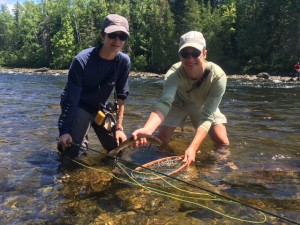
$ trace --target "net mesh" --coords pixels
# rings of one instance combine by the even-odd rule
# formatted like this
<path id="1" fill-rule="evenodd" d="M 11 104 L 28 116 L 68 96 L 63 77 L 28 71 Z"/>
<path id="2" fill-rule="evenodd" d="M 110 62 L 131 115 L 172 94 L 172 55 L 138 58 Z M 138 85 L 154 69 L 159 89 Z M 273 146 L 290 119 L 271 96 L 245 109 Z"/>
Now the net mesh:
<path id="1" fill-rule="evenodd" d="M 159 179 L 164 178 L 169 175 L 171 175 L 179 172 L 184 169 L 187 165 L 187 164 L 182 162 L 183 158 L 183 156 L 176 156 L 172 157 L 168 157 L 156 160 L 148 163 L 136 168 L 136 169 L 132 171 L 132 176 L 139 179 L 146 180 L 155 180 Z"/>

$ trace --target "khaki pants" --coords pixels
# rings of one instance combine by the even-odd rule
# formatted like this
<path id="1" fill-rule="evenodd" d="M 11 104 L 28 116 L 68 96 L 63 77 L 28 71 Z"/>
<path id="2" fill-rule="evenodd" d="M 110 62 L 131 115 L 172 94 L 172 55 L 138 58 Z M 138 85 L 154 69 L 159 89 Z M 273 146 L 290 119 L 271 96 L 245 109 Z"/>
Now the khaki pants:
<path id="1" fill-rule="evenodd" d="M 201 109 L 197 109 L 193 108 L 189 109 L 185 108 L 182 108 L 173 104 L 169 112 L 166 116 L 162 124 L 162 126 L 174 127 L 178 127 L 183 128 L 185 122 L 188 116 L 190 117 L 192 123 L 196 130 L 198 128 L 201 118 Z M 221 124 L 226 124 L 227 122 L 226 116 L 222 114 L 218 108 L 217 111 L 213 114 L 214 118 L 212 125 Z"/>

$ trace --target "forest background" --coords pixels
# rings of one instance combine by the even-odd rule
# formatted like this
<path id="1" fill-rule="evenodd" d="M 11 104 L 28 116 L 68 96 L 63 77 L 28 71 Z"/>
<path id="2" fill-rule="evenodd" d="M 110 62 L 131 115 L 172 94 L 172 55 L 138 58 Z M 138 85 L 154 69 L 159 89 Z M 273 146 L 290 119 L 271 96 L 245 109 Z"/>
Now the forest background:
<path id="1" fill-rule="evenodd" d="M 22 4 L 17 2 L 11 12 L 5 4 L 1 5 L 0 14 L 0 67 L 38 68 L 45 67 L 53 69 L 67 69 L 75 55 L 85 48 L 99 45 L 101 24 L 106 14 L 115 13 L 122 15 L 128 19 L 130 26 L 130 36 L 124 50 L 131 58 L 133 71 L 164 73 L 174 63 L 178 61 L 178 43 L 181 35 L 191 30 L 201 31 L 207 40 L 208 60 L 218 64 L 229 74 L 267 72 L 273 75 L 292 73 L 294 64 L 300 60 L 300 7 L 299 0 L 158 0 L 48 0 L 32 1 L 27 0 Z"/>

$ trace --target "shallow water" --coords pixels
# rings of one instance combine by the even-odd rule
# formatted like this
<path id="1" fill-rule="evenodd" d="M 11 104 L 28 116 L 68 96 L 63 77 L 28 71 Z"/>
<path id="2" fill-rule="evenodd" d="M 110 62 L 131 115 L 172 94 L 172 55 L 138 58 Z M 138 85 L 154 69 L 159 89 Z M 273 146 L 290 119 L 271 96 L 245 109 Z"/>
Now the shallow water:
<path id="1" fill-rule="evenodd" d="M 210 209 L 214 209 L 227 215 L 235 214 L 236 218 L 257 221 L 262 221 L 262 215 L 251 208 L 231 203 L 209 201 L 203 202 L 184 201 L 153 192 L 149 194 L 147 188 L 121 182 L 113 182 L 109 188 L 99 192 L 89 192 L 84 188 L 77 171 L 61 172 L 56 152 L 57 120 L 60 112 L 59 97 L 66 81 L 66 76 L 58 76 L 15 74 L 0 74 L 1 123 L 0 132 L 0 155 L 2 160 L 0 166 L 0 224 L 104 224 L 112 221 L 116 224 L 163 224 L 162 222 L 172 224 L 246 224 L 243 220 L 231 219 Z M 203 192 L 196 187 L 204 187 L 210 190 L 297 222 L 300 222 L 300 134 L 300 82 L 283 83 L 268 81 L 236 81 L 230 80 L 220 108 L 228 120 L 227 128 L 231 143 L 230 150 L 232 155 L 229 160 L 239 169 L 233 170 L 226 166 L 204 160 L 205 154 L 215 149 L 208 138 L 200 150 L 195 166 L 191 167 L 192 174 L 178 175 L 180 179 L 194 184 L 194 187 L 176 180 L 172 182 L 176 187 L 195 192 Z M 163 82 L 158 78 L 130 78 L 131 93 L 127 102 L 124 127 L 128 136 L 135 129 L 142 126 L 149 114 L 151 107 L 160 95 Z M 177 132 L 170 146 L 177 155 L 182 154 L 193 136 L 193 130 L 188 123 L 185 132 Z M 125 158 L 140 164 L 165 155 L 165 153 L 150 149 L 130 152 Z M 263 224 L 290 224 L 292 223 L 266 214 L 268 220 Z M 181 190 L 157 183 L 154 189 L 166 188 L 168 193 L 177 193 Z M 101 150 L 101 146 L 92 133 L 90 148 Z M 92 152 L 91 156 L 98 158 L 100 154 Z M 78 170 L 87 172 L 87 167 Z"/>

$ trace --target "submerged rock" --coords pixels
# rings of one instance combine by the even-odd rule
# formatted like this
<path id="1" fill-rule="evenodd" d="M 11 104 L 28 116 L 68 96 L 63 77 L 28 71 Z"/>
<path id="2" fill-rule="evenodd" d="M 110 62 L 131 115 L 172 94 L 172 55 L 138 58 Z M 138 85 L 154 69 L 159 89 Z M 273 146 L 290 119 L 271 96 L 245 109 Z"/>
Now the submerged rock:
<path id="1" fill-rule="evenodd" d="M 276 190 L 277 188 L 286 184 L 293 185 L 297 185 L 298 180 L 300 175 L 300 169 L 287 166 L 276 161 L 272 161 L 261 165 L 255 165 L 254 168 L 249 168 L 245 170 L 235 171 L 229 174 L 222 179 L 222 182 L 229 184 L 233 186 L 256 187 L 254 186 L 261 187 L 267 189 L 272 189 Z"/>
<path id="2" fill-rule="evenodd" d="M 118 197 L 122 200 L 122 205 L 128 210 L 141 210 L 144 212 L 153 212 L 158 213 L 163 211 L 165 213 L 169 212 L 178 211 L 179 207 L 180 207 L 180 203 L 169 198 L 164 198 L 161 196 L 156 194 L 151 191 L 144 188 L 136 187 L 130 187 L 130 188 L 118 190 L 116 193 Z M 155 189 L 155 186 L 150 187 Z"/>
<path id="3" fill-rule="evenodd" d="M 66 196 L 76 196 L 74 197 L 82 196 L 86 196 L 95 193 L 101 192 L 107 189 L 111 186 L 114 175 L 106 168 L 98 168 L 85 168 L 78 170 L 71 171 L 66 174 L 62 175 L 61 179 L 64 186 L 64 192 Z"/>

